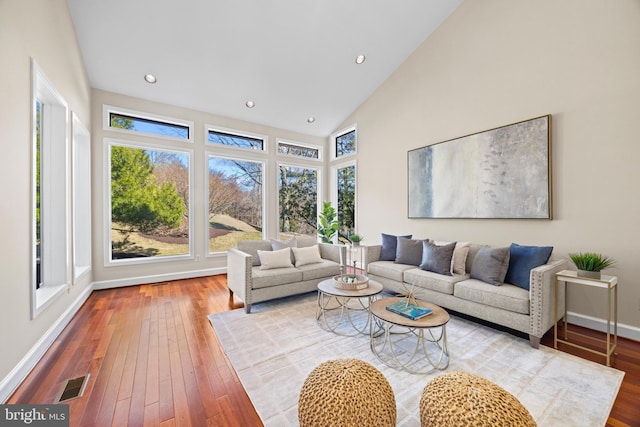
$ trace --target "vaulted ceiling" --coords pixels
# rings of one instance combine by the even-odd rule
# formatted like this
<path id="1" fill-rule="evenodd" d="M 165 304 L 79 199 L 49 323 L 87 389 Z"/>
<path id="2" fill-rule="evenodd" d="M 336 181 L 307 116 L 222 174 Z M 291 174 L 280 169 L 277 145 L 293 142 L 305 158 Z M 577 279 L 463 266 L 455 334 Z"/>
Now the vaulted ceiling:
<path id="1" fill-rule="evenodd" d="M 68 0 L 85 64 L 92 87 L 317 136 L 327 136 L 383 83 L 403 61 L 458 7 L 462 0 L 112 0 Z M 143 77 L 147 73 L 155 74 L 158 82 L 149 85 Z M 366 55 L 364 63 L 356 64 L 357 55 Z M 246 106 L 247 100 L 256 103 L 252 109 Z"/>

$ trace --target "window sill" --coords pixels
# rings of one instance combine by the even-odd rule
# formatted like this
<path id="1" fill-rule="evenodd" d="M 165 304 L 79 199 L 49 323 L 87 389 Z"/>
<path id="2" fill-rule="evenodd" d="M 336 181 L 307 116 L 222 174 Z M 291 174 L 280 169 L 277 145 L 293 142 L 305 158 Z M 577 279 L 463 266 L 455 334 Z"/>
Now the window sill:
<path id="1" fill-rule="evenodd" d="M 35 297 L 34 304 L 32 308 L 32 318 L 36 317 L 42 312 L 60 295 L 64 292 L 67 287 L 67 284 L 59 284 L 61 285 L 45 286 L 41 287 L 35 291 Z"/>

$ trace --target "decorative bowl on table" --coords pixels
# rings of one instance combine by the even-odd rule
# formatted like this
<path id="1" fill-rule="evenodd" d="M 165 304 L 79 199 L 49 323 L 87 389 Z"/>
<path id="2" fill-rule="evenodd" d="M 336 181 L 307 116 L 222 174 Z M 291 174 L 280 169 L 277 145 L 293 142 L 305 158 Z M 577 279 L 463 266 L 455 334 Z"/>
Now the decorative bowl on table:
<path id="1" fill-rule="evenodd" d="M 359 290 L 367 288 L 369 285 L 369 279 L 367 276 L 354 274 L 346 274 L 334 276 L 335 284 L 336 288 L 347 290 Z"/>

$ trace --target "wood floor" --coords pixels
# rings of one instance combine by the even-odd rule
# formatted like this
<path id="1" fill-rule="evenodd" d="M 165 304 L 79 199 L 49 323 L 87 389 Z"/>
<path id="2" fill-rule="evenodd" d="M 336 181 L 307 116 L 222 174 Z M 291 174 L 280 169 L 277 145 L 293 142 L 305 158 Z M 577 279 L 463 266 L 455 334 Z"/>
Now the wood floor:
<path id="1" fill-rule="evenodd" d="M 95 291 L 38 364 L 7 403 L 54 403 L 66 379 L 90 373 L 87 387 L 82 397 L 69 401 L 71 426 L 95 427 L 110 426 L 235 426 L 250 427 L 262 424 L 223 351 L 207 318 L 209 314 L 241 307 L 242 303 L 229 301 L 225 275 L 99 291 Z M 640 343 L 620 338 L 618 355 L 613 358 L 612 366 L 627 373 L 608 421 L 607 426 L 640 426 Z M 568 347 L 560 349 L 603 364 L 603 358 Z M 551 332 L 543 338 L 543 345 L 553 346 L 553 337 Z M 595 331 L 583 331 L 590 335 L 599 336 Z"/>

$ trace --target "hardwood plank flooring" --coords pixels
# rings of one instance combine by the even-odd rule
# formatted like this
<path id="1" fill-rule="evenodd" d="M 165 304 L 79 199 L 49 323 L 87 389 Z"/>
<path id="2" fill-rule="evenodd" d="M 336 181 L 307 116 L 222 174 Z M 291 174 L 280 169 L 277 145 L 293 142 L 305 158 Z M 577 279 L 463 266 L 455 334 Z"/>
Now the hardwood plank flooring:
<path id="1" fill-rule="evenodd" d="M 206 315 L 242 307 L 242 303 L 229 299 L 225 275 L 208 277 L 106 290 L 94 292 L 7 403 L 54 403 L 66 379 L 90 373 L 84 396 L 69 401 L 71 426 L 180 426 L 250 427 L 263 425 L 226 357 Z M 607 426 L 640 426 L 640 342 L 619 338 L 618 353 L 612 360 L 612 366 L 627 373 L 608 420 Z M 559 350 L 604 364 L 604 358 L 569 346 L 560 345 Z M 600 333 L 571 325 L 571 328 L 592 337 L 602 337 Z M 542 339 L 542 345 L 553 346 L 553 330 Z"/>

